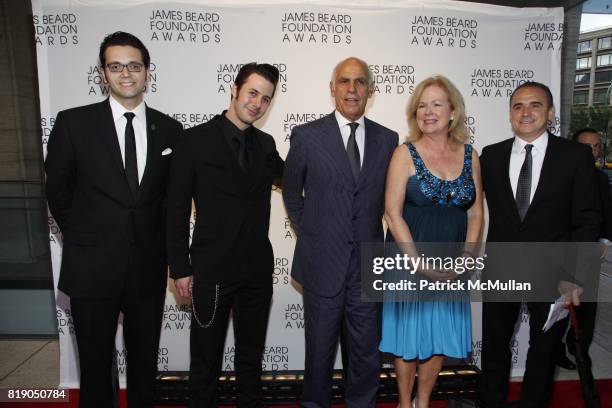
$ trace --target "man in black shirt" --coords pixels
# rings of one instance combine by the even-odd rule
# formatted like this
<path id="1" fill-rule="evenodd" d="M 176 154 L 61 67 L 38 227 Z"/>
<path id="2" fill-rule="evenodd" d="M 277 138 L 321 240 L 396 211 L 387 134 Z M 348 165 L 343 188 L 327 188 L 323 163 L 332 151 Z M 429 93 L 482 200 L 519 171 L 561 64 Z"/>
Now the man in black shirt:
<path id="1" fill-rule="evenodd" d="M 230 310 L 233 314 L 235 338 L 235 365 L 239 407 L 255 407 L 261 405 L 260 385 L 261 365 L 272 293 L 273 251 L 268 237 L 271 189 L 273 184 L 279 185 L 283 164 L 272 137 L 254 127 L 253 123 L 265 114 L 272 100 L 279 77 L 278 69 L 268 64 L 251 63 L 243 66 L 235 79 L 229 109 L 208 122 L 187 130 L 177 150 L 170 174 L 168 193 L 168 251 L 171 276 L 180 296 L 192 299 L 191 356 L 189 390 L 191 407 L 214 407 Z M 189 242 L 189 222 L 192 198 L 195 203 L 197 218 L 190 247 Z"/>

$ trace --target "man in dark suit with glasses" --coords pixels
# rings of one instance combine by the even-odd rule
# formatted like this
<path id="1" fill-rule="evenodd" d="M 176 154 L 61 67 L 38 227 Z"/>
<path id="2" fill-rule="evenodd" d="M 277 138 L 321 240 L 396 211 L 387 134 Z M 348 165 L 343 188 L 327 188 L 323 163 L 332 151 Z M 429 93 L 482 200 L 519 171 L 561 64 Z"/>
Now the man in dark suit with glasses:
<path id="1" fill-rule="evenodd" d="M 127 356 L 127 399 L 130 407 L 150 407 L 153 403 L 158 349 L 167 275 L 165 244 L 165 193 L 170 160 L 181 130 L 181 124 L 144 104 L 144 95 L 150 76 L 150 57 L 147 49 L 139 39 L 129 33 L 115 32 L 104 39 L 100 47 L 100 67 L 104 82 L 110 87 L 110 96 L 105 101 L 59 112 L 49 140 L 45 165 L 47 176 L 46 191 L 50 210 L 61 230 L 64 239 L 61 269 L 58 288 L 69 295 L 79 354 L 80 372 L 80 407 L 109 407 L 113 402 L 112 364 L 119 313 L 124 312 L 123 330 Z"/>

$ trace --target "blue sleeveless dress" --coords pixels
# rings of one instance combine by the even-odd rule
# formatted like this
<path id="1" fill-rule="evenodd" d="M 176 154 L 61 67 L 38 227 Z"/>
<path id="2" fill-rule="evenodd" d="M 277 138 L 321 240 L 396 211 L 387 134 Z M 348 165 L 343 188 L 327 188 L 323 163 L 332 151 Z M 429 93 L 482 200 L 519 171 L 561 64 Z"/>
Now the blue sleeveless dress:
<path id="1" fill-rule="evenodd" d="M 397 298 L 383 303 L 382 322 L 382 338 L 379 349 L 407 360 L 419 359 L 424 360 L 434 355 L 443 355 L 455 358 L 465 358 L 472 351 L 471 338 L 471 309 L 467 291 L 438 291 L 432 296 L 431 292 L 412 294 L 413 298 L 405 302 Z M 423 161 L 412 144 L 407 144 L 415 167 L 415 174 L 408 179 L 403 213 L 403 217 L 409 228 L 415 243 L 452 242 L 462 243 L 466 240 L 467 224 L 467 210 L 475 200 L 475 187 L 472 176 L 472 146 L 466 143 L 462 172 L 456 180 L 443 180 L 436 177 L 426 168 Z M 387 235 L 387 242 L 394 242 L 390 231 Z M 468 280 L 467 272 L 457 279 Z"/>

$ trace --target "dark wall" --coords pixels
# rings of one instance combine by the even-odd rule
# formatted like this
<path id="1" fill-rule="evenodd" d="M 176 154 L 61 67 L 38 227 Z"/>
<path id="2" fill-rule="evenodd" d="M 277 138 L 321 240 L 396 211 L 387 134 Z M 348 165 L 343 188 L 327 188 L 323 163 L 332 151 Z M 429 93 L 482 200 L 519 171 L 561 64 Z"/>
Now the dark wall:
<path id="1" fill-rule="evenodd" d="M 47 210 L 44 194 L 44 176 L 37 73 L 31 2 L 18 0 L 0 0 L 0 102 L 0 186 L 0 336 L 21 335 L 53 335 L 56 331 L 51 272 Z"/>

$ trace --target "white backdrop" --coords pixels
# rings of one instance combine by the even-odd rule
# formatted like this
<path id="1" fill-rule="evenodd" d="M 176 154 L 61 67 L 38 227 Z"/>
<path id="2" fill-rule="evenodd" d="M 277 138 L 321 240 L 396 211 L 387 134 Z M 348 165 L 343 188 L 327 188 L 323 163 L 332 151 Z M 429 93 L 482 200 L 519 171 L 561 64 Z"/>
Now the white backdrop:
<path id="1" fill-rule="evenodd" d="M 455 83 L 465 97 L 471 140 L 479 152 L 483 146 L 512 136 L 508 120 L 508 94 L 524 80 L 535 80 L 550 85 L 555 101 L 559 101 L 561 44 L 563 29 L 563 9 L 520 9 L 444 0 L 334 1 L 299 1 L 197 0 L 176 2 L 112 0 L 32 0 L 37 48 L 41 110 L 42 144 L 46 145 L 57 111 L 102 100 L 108 92 L 98 71 L 97 52 L 104 35 L 119 30 L 133 33 L 145 43 L 151 54 L 153 76 L 145 101 L 190 127 L 206 121 L 229 105 L 231 85 L 241 63 L 256 61 L 276 64 L 282 74 L 273 104 L 258 126 L 275 137 L 282 158 L 288 153 L 290 128 L 333 111 L 328 85 L 332 69 L 339 60 L 355 55 L 367 61 L 376 77 L 376 93 L 368 105 L 367 116 L 399 132 L 402 138 L 407 134 L 405 108 L 416 83 L 433 74 L 443 74 Z M 279 192 L 273 193 L 270 235 L 276 258 L 274 296 L 264 360 L 264 370 L 303 369 L 303 313 L 300 293 L 292 286 L 289 275 L 294 243 Z M 190 317 L 188 305 L 182 304 L 169 286 L 165 307 L 158 365 L 160 370 L 187 370 Z M 57 313 L 60 335 L 61 387 L 78 387 L 78 369 L 68 297 L 56 290 Z M 513 375 L 523 372 L 527 331 L 523 323 L 513 345 Z M 53 219 L 49 219 L 54 276 L 57 283 L 61 258 L 62 237 Z M 473 304 L 474 362 L 480 362 L 480 304 Z M 223 368 L 233 368 L 233 334 L 229 330 Z M 117 341 L 121 374 L 125 369 L 125 355 L 119 330 Z M 560 124 L 557 116 L 552 131 L 557 133 Z"/>

